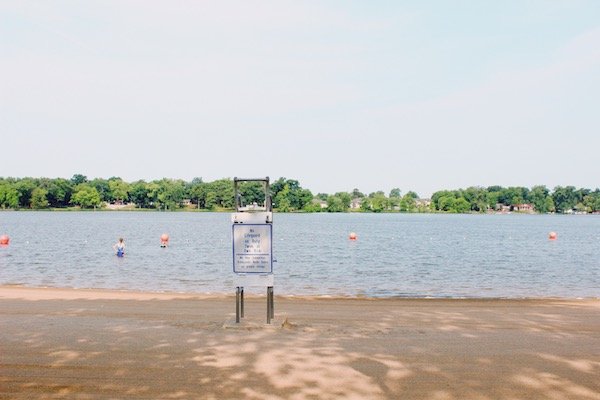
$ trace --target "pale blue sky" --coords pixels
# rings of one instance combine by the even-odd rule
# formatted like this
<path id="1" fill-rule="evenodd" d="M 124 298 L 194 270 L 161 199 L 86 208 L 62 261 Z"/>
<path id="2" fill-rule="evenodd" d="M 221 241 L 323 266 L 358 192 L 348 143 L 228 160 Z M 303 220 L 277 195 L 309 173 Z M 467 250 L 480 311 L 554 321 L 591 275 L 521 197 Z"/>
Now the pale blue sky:
<path id="1" fill-rule="evenodd" d="M 126 180 L 172 178 L 212 180 L 225 177 L 284 177 L 298 179 L 302 186 L 317 192 L 351 191 L 355 186 L 365 193 L 397 187 L 427 196 L 436 190 L 489 185 L 571 185 L 590 188 L 600 187 L 600 1 L 555 0 L 541 1 L 256 1 L 42 1 L 0 1 L 0 176 L 70 177 L 77 172 L 93 178 L 119 176 Z"/>

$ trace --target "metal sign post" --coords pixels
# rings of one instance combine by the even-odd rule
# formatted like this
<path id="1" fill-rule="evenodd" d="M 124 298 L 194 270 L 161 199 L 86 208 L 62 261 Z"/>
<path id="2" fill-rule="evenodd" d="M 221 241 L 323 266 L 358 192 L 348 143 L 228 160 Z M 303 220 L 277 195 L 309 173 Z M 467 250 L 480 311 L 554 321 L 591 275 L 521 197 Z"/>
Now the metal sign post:
<path id="1" fill-rule="evenodd" d="M 272 206 L 270 193 L 269 178 L 251 179 L 242 179 L 235 177 L 234 182 L 234 187 L 236 211 L 232 216 L 233 266 L 233 271 L 235 275 L 236 295 L 236 323 L 240 323 L 240 318 L 244 318 L 244 286 L 261 286 L 267 288 L 267 321 L 269 325 L 274 317 L 274 287 L 272 245 Z M 248 204 L 240 192 L 239 182 L 258 182 L 263 184 L 264 194 L 264 203 L 259 205 L 255 202 Z"/>

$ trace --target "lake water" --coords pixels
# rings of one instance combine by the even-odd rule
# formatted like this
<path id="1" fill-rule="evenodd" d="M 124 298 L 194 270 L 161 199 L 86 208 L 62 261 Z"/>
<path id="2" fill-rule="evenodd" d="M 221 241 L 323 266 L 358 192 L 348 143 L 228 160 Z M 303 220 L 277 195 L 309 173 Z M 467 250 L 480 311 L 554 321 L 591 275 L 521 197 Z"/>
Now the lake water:
<path id="1" fill-rule="evenodd" d="M 274 214 L 273 232 L 275 293 L 282 295 L 330 295 L 384 297 L 531 297 L 600 298 L 600 216 L 525 215 L 348 214 Z M 8 212 L 0 212 L 0 234 L 8 234 L 11 239 L 10 246 L 0 247 L 0 283 L 13 285 L 205 293 L 233 293 L 231 221 L 229 213 L 109 212 Z M 126 239 L 127 255 L 117 259 L 111 247 L 121 235 Z M 162 232 L 170 235 L 170 246 L 164 249 L 159 246 Z M 556 241 L 547 240 L 550 230 L 559 233 Z M 358 240 L 348 241 L 349 232 L 357 232 Z"/>

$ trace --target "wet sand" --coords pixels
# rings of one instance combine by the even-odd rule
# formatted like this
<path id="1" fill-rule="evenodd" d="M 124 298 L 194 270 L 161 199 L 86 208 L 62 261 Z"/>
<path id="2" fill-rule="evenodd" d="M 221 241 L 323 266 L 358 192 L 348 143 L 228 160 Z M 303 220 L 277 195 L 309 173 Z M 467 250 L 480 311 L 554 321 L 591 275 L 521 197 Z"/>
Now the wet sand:
<path id="1" fill-rule="evenodd" d="M 376 299 L 275 297 L 275 321 L 266 327 L 266 297 L 247 295 L 244 320 L 238 327 L 235 323 L 235 297 L 80 290 L 0 287 L 0 399 L 467 399 L 600 399 L 600 300 L 568 300 L 556 299 L 510 300 Z"/>

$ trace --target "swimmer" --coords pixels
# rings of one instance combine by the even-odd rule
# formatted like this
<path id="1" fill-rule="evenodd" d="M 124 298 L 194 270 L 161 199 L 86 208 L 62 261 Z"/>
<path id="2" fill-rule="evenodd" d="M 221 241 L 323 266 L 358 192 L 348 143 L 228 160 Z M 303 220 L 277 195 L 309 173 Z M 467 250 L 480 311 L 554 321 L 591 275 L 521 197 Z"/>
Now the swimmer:
<path id="1" fill-rule="evenodd" d="M 115 250 L 117 256 L 119 257 L 123 257 L 125 253 L 125 247 L 124 240 L 123 238 L 119 238 L 119 241 L 113 245 L 113 249 Z"/>

